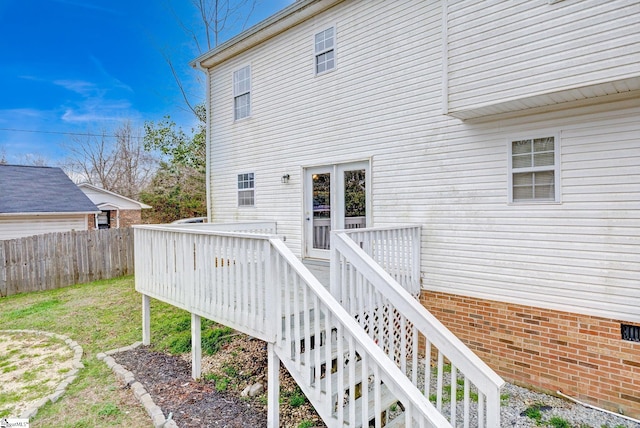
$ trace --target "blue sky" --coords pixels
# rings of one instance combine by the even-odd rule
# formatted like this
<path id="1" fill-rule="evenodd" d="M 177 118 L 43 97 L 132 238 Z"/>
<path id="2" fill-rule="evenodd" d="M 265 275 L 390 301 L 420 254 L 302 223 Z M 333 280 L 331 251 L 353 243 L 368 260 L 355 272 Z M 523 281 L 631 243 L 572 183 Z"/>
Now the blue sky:
<path id="1" fill-rule="evenodd" d="M 19 163 L 29 157 L 43 157 L 54 165 L 66 156 L 64 146 L 73 143 L 73 136 L 61 133 L 99 133 L 113 129 L 125 120 L 131 120 L 136 127 L 148 120 L 159 120 L 167 114 L 185 128 L 189 129 L 194 120 L 186 108 L 163 54 L 168 54 L 181 75 L 187 89 L 193 96 L 205 98 L 200 73 L 190 68 L 187 63 L 199 55 L 196 47 L 180 26 L 176 17 L 192 28 L 201 28 L 197 20 L 197 12 L 189 0 L 0 0 L 0 154 L 4 151 L 9 163 Z M 249 27 L 290 4 L 294 0 L 258 0 L 249 22 Z M 221 36 L 223 40 L 238 33 L 242 28 L 242 21 Z"/>

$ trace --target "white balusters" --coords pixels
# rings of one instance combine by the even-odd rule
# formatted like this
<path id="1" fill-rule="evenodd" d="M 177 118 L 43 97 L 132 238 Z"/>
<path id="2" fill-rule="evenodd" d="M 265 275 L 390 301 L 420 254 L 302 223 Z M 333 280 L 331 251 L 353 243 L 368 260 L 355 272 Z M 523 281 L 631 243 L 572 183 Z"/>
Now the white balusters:
<path id="1" fill-rule="evenodd" d="M 419 270 L 414 269 L 419 261 L 419 228 L 408 228 L 393 230 L 389 228 L 374 228 L 355 231 L 333 231 L 332 250 L 340 263 L 331 266 L 332 270 L 342 270 L 331 274 L 341 282 L 331 286 L 342 298 L 343 307 L 356 317 L 361 326 L 413 384 L 421 388 L 426 397 L 430 397 L 433 390 L 435 409 L 444 414 L 448 411 L 452 426 L 459 418 L 467 427 L 470 422 L 471 406 L 476 409 L 481 424 L 491 420 L 491 426 L 499 426 L 499 391 L 503 381 L 458 339 L 420 305 L 416 298 L 419 290 Z M 435 385 L 431 383 L 432 346 L 436 350 Z M 465 395 L 459 398 L 457 387 L 458 375 L 464 382 Z M 478 391 L 482 401 L 473 404 L 470 388 Z M 464 411 L 457 415 L 457 402 L 463 400 Z M 421 380 L 417 373 L 424 369 L 424 376 Z M 425 344 L 424 348 L 419 347 L 421 338 Z M 445 385 L 451 390 L 444 395 Z M 363 289 L 367 300 L 362 300 Z M 419 358 L 422 352 L 425 356 L 424 360 Z"/>

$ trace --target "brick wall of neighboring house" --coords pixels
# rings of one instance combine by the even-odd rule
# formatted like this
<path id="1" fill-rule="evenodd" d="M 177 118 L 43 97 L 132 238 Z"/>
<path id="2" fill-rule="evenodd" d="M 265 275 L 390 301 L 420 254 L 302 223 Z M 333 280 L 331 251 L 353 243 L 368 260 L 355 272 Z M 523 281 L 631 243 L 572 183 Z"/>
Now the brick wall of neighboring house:
<path id="1" fill-rule="evenodd" d="M 120 227 L 123 228 L 133 226 L 131 225 L 141 224 L 141 210 L 120 210 Z M 115 211 L 113 214 L 115 218 Z"/>
<path id="2" fill-rule="evenodd" d="M 117 220 L 118 215 L 118 211 L 116 210 L 109 210 L 109 228 L 118 228 L 118 218 Z M 122 223 L 120 223 L 121 228 L 122 227 Z M 122 213 L 122 211 L 119 212 Z"/>
<path id="3" fill-rule="evenodd" d="M 130 227 L 131 225 L 141 224 L 141 210 L 120 210 L 119 214 L 120 216 L 120 228 Z M 118 213 L 115 209 L 109 212 L 109 222 L 110 228 L 117 228 L 118 224 L 117 217 Z M 95 220 L 95 216 L 93 214 L 88 216 L 88 227 L 90 231 L 96 228 Z"/>
<path id="4" fill-rule="evenodd" d="M 88 230 L 92 230 L 96 229 L 95 215 L 93 214 L 89 214 L 88 217 Z"/>
<path id="5" fill-rule="evenodd" d="M 550 392 L 560 391 L 577 399 L 614 411 L 619 411 L 636 418 L 640 418 L 640 343 L 621 340 L 621 322 L 611 319 L 460 296 L 438 292 L 422 291 L 421 303 L 502 377 L 506 380 L 517 384 L 535 387 Z"/>

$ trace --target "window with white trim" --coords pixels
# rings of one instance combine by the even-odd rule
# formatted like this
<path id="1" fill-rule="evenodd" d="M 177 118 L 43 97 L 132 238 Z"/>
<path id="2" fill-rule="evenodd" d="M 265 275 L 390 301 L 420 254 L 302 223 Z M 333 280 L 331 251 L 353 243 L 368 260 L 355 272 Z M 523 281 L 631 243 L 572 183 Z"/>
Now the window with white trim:
<path id="1" fill-rule="evenodd" d="M 335 28 L 331 27 L 315 35 L 315 70 L 316 74 L 324 73 L 335 68 Z"/>
<path id="2" fill-rule="evenodd" d="M 234 120 L 238 120 L 244 118 L 249 117 L 251 113 L 251 70 L 250 66 L 246 66 L 233 73 L 233 84 L 234 106 Z"/>
<path id="3" fill-rule="evenodd" d="M 244 173 L 242 174 L 238 174 L 237 178 L 238 192 L 238 206 L 241 207 L 255 206 L 255 186 L 254 173 Z"/>
<path id="4" fill-rule="evenodd" d="M 555 137 L 549 136 L 541 138 L 511 140 L 510 145 L 510 168 L 511 202 L 517 203 L 522 202 L 558 202 L 558 149 Z"/>

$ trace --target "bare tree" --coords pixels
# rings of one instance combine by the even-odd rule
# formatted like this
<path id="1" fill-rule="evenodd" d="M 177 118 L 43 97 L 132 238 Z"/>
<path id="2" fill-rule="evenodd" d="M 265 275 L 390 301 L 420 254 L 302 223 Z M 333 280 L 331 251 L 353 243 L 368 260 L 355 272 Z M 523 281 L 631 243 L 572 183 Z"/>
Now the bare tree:
<path id="1" fill-rule="evenodd" d="M 26 154 L 21 157 L 18 163 L 21 165 L 40 166 L 46 166 L 51 165 L 51 160 L 46 157 L 40 154 L 36 153 L 37 154 Z"/>
<path id="2" fill-rule="evenodd" d="M 246 27 L 250 18 L 260 0 L 190 0 L 198 14 L 199 24 L 195 28 L 181 20 L 175 12 L 173 12 L 178 24 L 193 42 L 198 55 L 215 48 L 220 43 L 224 35 L 233 30 L 243 31 Z M 166 51 L 162 53 L 168 65 L 187 106 L 199 119 L 204 120 L 198 108 L 198 103 L 194 103 L 189 96 L 170 55 Z M 169 8 L 173 10 L 169 1 L 168 2 Z"/>
<path id="3" fill-rule="evenodd" d="M 116 192 L 129 197 L 137 196 L 143 188 L 147 186 L 156 170 L 157 166 L 157 161 L 153 153 L 145 150 L 143 136 L 140 130 L 133 129 L 130 122 L 125 122 L 121 127 L 115 130 L 116 144 L 117 152 L 115 166 L 117 176 L 117 180 L 114 184 L 114 188 Z"/>
<path id="4" fill-rule="evenodd" d="M 69 176 L 76 181 L 82 181 L 133 198 L 137 197 L 140 192 L 150 181 L 157 167 L 157 161 L 153 152 L 145 151 L 141 132 L 133 128 L 128 120 L 110 134 L 105 129 L 98 136 L 90 134 L 82 137 L 74 137 L 72 143 L 65 145 L 69 155 L 63 166 Z"/>

